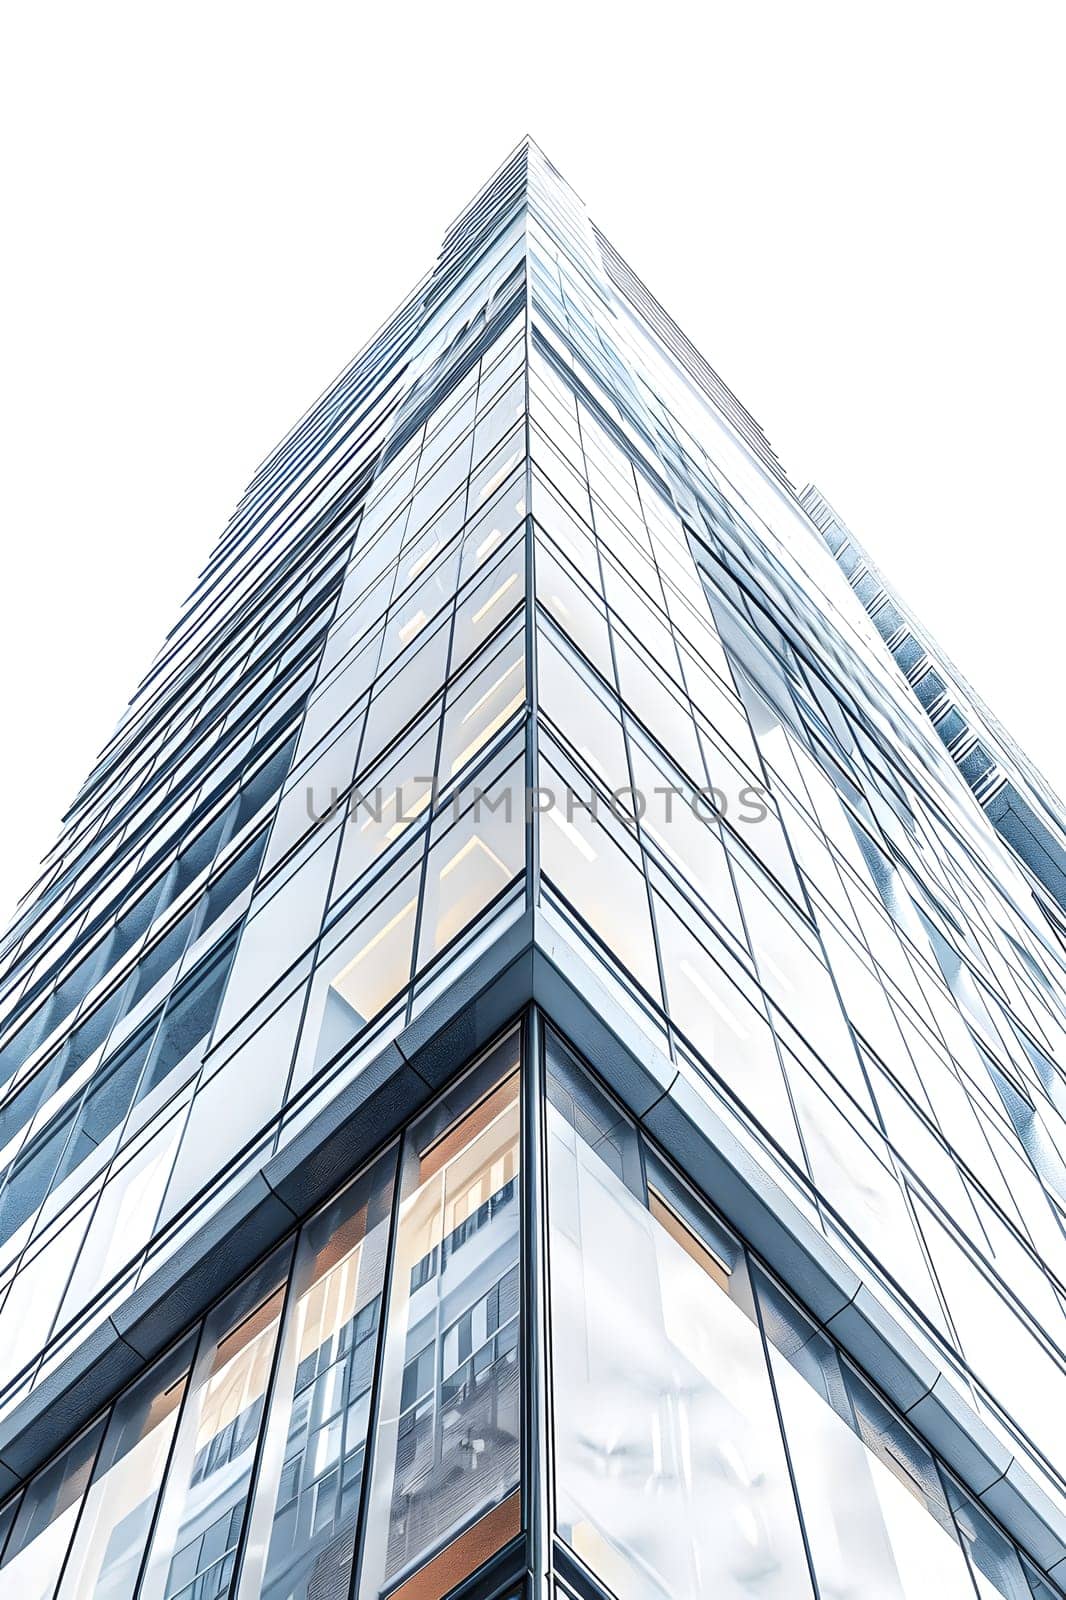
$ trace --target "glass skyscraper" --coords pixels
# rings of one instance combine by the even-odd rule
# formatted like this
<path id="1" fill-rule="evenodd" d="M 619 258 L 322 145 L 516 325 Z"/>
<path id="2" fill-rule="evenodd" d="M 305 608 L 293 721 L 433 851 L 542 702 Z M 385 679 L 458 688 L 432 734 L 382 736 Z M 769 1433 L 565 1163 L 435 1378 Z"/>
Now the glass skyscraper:
<path id="1" fill-rule="evenodd" d="M 1066 953 L 1061 910 L 1042 876 L 998 833 L 833 556 L 824 501 L 797 493 L 755 421 L 599 231 L 546 156 L 525 140 L 456 220 L 430 273 L 258 470 L 170 635 L 64 820 L 62 834 L 0 949 L 0 1600 L 740 1600 L 1055 1600 L 1066 1583 Z"/>

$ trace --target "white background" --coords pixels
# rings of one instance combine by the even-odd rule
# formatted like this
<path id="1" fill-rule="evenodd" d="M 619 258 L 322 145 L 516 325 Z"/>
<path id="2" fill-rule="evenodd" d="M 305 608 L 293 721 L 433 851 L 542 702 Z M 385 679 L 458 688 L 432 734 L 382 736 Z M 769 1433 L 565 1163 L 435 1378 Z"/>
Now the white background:
<path id="1" fill-rule="evenodd" d="M 1063 8 L 1059 0 L 699 4 L 340 4 L 332 0 L 21 4 L 2 26 L 2 469 L 0 920 L 30 883 L 64 810 L 162 639 L 256 464 L 431 262 L 445 226 L 525 131 L 534 135 L 589 205 L 595 219 L 761 422 L 796 485 L 816 481 L 906 599 L 1054 784 L 1066 790 L 1059 707 L 1063 511 L 1059 480 L 1064 431 Z"/>

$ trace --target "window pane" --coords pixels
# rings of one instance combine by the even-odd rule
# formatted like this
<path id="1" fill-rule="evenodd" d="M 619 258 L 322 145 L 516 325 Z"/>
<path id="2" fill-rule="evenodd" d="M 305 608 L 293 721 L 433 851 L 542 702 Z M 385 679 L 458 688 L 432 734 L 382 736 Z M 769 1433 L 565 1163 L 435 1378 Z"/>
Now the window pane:
<path id="1" fill-rule="evenodd" d="M 410 981 L 418 890 L 419 866 L 414 866 L 386 893 L 382 894 L 380 881 L 367 892 L 361 921 L 339 951 L 330 957 L 329 965 L 335 969 L 328 982 L 324 1015 L 317 1041 L 316 1066 L 321 1064 L 376 1016 Z M 404 857 L 405 862 L 412 858 L 409 850 Z"/>
<path id="2" fill-rule="evenodd" d="M 298 1250 L 293 1286 L 238 1593 L 242 1600 L 313 1600 L 326 1591 L 347 1594 L 355 1545 L 355 1527 L 367 1434 L 396 1158 L 392 1150 L 305 1227 Z"/>
<path id="3" fill-rule="evenodd" d="M 567 564 L 557 557 L 542 535 L 536 541 L 536 587 L 537 599 L 610 684 L 614 683 L 614 671 L 606 615 L 600 604 L 578 580 Z"/>
<path id="4" fill-rule="evenodd" d="M 51 1600 L 70 1541 L 103 1430 L 102 1421 L 83 1434 L 62 1455 L 33 1479 L 22 1498 L 0 1566 L 0 1594 L 7 1600 Z"/>
<path id="5" fill-rule="evenodd" d="M 178 1067 L 184 1065 L 186 1078 L 202 1057 L 204 1047 L 212 1029 L 236 944 L 236 937 L 225 939 L 176 990 L 167 1007 L 161 1027 L 155 1039 L 150 1059 L 137 1091 L 137 1102 L 143 1101 L 149 1093 Z M 175 1084 L 167 1086 L 169 1094 L 174 1092 Z"/>
<path id="6" fill-rule="evenodd" d="M 704 766 L 691 712 L 679 697 L 679 691 L 669 686 L 645 655 L 627 642 L 617 627 L 613 630 L 621 698 L 689 777 L 702 784 L 704 777 Z"/>
<path id="7" fill-rule="evenodd" d="M 938 1325 L 943 1321 L 913 1224 L 895 1173 L 889 1168 L 884 1144 L 875 1150 L 870 1142 L 879 1138 L 876 1129 L 867 1123 L 860 1134 L 855 1113 L 850 1121 L 835 1102 L 832 1082 L 823 1076 L 821 1085 L 789 1055 L 785 1063 L 811 1173 L 821 1194 L 834 1206 L 866 1250 L 887 1269 Z M 822 1070 L 811 1060 L 811 1070 Z"/>
<path id="8" fill-rule="evenodd" d="M 630 723 L 630 748 L 634 785 L 643 801 L 640 817 L 640 835 L 651 840 L 694 891 L 698 892 L 743 947 L 744 932 L 725 850 L 713 812 L 675 770 L 635 737 Z"/>
<path id="9" fill-rule="evenodd" d="M 4 1386 L 40 1351 L 47 1340 L 78 1252 L 84 1240 L 93 1209 L 92 1201 L 83 1205 L 31 1258 L 25 1258 L 9 1289 L 0 1314 L 0 1387 Z"/>
<path id="10" fill-rule="evenodd" d="M 420 458 L 420 468 L 425 474 L 444 457 L 473 421 L 474 413 L 474 391 L 470 386 L 465 396 L 442 422 L 437 412 L 429 419 L 432 429 L 429 433 Z M 447 405 L 456 398 L 454 393 L 448 396 Z M 476 379 L 476 372 L 472 372 L 469 377 Z"/>
<path id="11" fill-rule="evenodd" d="M 6 1187 L 0 1200 L 0 1241 L 6 1241 L 36 1212 L 49 1191 L 58 1173 L 63 1176 L 63 1156 L 71 1138 L 72 1122 L 76 1122 L 72 1109 L 68 1106 L 45 1132 L 44 1136 L 36 1139 L 12 1166 Z M 75 1124 L 74 1135 L 77 1140 L 78 1129 Z"/>
<path id="12" fill-rule="evenodd" d="M 60 1326 L 91 1300 L 102 1287 L 134 1258 L 151 1236 L 174 1163 L 186 1113 L 183 1107 L 122 1165 L 111 1173 L 102 1191 L 60 1311 Z"/>
<path id="13" fill-rule="evenodd" d="M 629 787 L 629 770 L 624 739 L 614 700 L 609 703 L 596 692 L 571 655 L 544 626 L 538 630 L 537 659 L 537 690 L 539 706 L 566 738 L 611 795 Z"/>
<path id="14" fill-rule="evenodd" d="M 736 1248 L 690 1198 L 677 1199 L 666 1174 L 652 1173 L 638 1195 L 620 1179 L 616 1157 L 618 1137 L 603 1142 L 599 1125 L 577 1099 L 577 1115 L 566 1117 L 564 1096 L 551 1091 L 548 1109 L 548 1177 L 557 1531 L 620 1600 L 711 1600 L 742 1595 L 794 1600 L 812 1593 L 759 1331 L 747 1307 L 743 1261 Z"/>
<path id="15" fill-rule="evenodd" d="M 409 523 L 411 529 L 419 529 L 434 511 L 445 502 L 466 479 L 471 458 L 471 439 L 469 435 L 427 475 L 421 475 L 418 489 L 413 499 Z"/>
<path id="16" fill-rule="evenodd" d="M 476 426 L 473 453 L 474 462 L 479 462 L 507 431 L 523 415 L 525 406 L 525 373 L 521 372 L 512 382 L 509 387 L 495 397 L 483 412 Z"/>
<path id="17" fill-rule="evenodd" d="M 456 544 L 444 555 L 432 561 L 429 567 L 393 601 L 386 623 L 384 644 L 378 670 L 384 672 L 393 661 L 414 643 L 455 593 L 458 569 L 459 551 Z"/>
<path id="18" fill-rule="evenodd" d="M 590 813 L 588 793 L 578 795 L 542 757 L 540 783 L 544 803 L 539 817 L 542 872 L 569 901 L 606 946 L 648 993 L 658 998 L 660 990 L 644 873 L 616 841 L 616 836 L 629 838 L 617 824 L 613 835 Z"/>
<path id="19" fill-rule="evenodd" d="M 420 836 L 387 866 L 331 926 L 320 947 L 318 963 L 300 1030 L 300 1039 L 289 1089 L 290 1096 L 394 1001 L 410 982 L 417 906 L 424 855 L 424 836 Z"/>
<path id="20" fill-rule="evenodd" d="M 526 695 L 523 635 L 517 634 L 501 647 L 493 645 L 491 659 L 473 677 L 463 673 L 449 690 L 438 768 L 438 779 L 442 790 L 524 703 Z"/>
<path id="21" fill-rule="evenodd" d="M 473 515 L 503 484 L 525 453 L 525 430 L 520 425 L 475 471 L 471 477 L 468 499 L 468 515 Z"/>
<path id="22" fill-rule="evenodd" d="M 459 531 L 462 525 L 465 506 L 465 493 L 459 493 L 421 530 L 411 530 L 414 536 L 406 543 L 399 560 L 397 576 L 397 595 L 401 594 L 428 569 Z"/>
<path id="23" fill-rule="evenodd" d="M 690 911 L 684 920 L 657 894 L 655 910 L 669 1017 L 741 1102 L 796 1160 L 802 1159 L 787 1091 L 771 1030 L 764 1014 L 729 975 L 730 970 L 740 979 L 743 972 Z"/>
<path id="24" fill-rule="evenodd" d="M 523 801 L 523 760 L 517 761 L 483 792 L 477 785 L 463 815 L 452 824 L 452 808 L 447 808 L 435 823 L 426 872 L 418 962 L 419 971 L 473 920 L 514 878 L 524 866 L 525 812 Z"/>
<path id="25" fill-rule="evenodd" d="M 433 632 L 410 653 L 388 679 L 375 684 L 357 769 L 360 774 L 378 757 L 419 710 L 438 690 L 444 679 L 451 627 L 437 625 Z"/>
<path id="26" fill-rule="evenodd" d="M 231 1592 L 235 1551 L 240 1535 L 275 1344 L 291 1250 L 287 1245 L 241 1284 L 208 1318 L 191 1378 L 154 1536 L 138 1600 L 219 1600 Z"/>
<path id="27" fill-rule="evenodd" d="M 757 1291 L 770 1346 L 771 1363 L 810 1549 L 821 1591 L 843 1600 L 906 1600 L 913 1594 L 935 1594 L 947 1600 L 973 1600 L 957 1540 L 922 1505 L 917 1484 L 888 1452 L 879 1460 L 863 1443 L 855 1427 L 843 1371 L 833 1348 L 768 1280 L 756 1274 Z"/>
<path id="28" fill-rule="evenodd" d="M 587 527 L 578 520 L 571 508 L 565 505 L 546 485 L 543 479 L 534 470 L 533 479 L 533 513 L 536 520 L 545 530 L 582 575 L 598 589 L 600 584 L 599 565 L 595 544 Z"/>
<path id="29" fill-rule="evenodd" d="M 460 573 L 460 583 L 464 584 L 474 571 L 501 547 L 506 537 L 526 513 L 524 474 L 504 490 L 482 511 L 471 520 L 464 533 Z"/>
<path id="30" fill-rule="evenodd" d="M 523 598 L 525 586 L 525 543 L 520 537 L 460 599 L 456 613 L 452 651 L 449 671 L 453 673 L 484 644 L 494 631 Z"/>
<path id="31" fill-rule="evenodd" d="M 519 1089 L 516 1036 L 499 1046 L 450 1098 L 443 1127 L 439 1109 L 414 1128 L 404 1153 L 404 1182 L 386 1334 L 381 1403 L 364 1546 L 361 1600 L 377 1600 L 434 1559 L 432 1594 L 445 1592 L 518 1531 L 519 1425 Z"/>
<path id="32" fill-rule="evenodd" d="M 334 903 L 356 883 L 367 868 L 413 824 L 424 817 L 430 801 L 437 750 L 441 703 L 439 699 L 400 745 L 398 752 L 366 775 L 356 787 L 350 802 L 332 896 Z"/>
<path id="33" fill-rule="evenodd" d="M 190 1336 L 117 1401 L 111 1416 L 68 1564 L 64 1572 L 58 1600 L 132 1600 L 185 1389 L 195 1341 Z"/>

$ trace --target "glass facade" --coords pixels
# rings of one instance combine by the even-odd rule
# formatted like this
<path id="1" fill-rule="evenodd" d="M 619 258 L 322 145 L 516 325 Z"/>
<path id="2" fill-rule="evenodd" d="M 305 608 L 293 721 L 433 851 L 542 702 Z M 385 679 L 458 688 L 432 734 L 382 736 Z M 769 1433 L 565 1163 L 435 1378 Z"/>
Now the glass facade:
<path id="1" fill-rule="evenodd" d="M 552 1507 L 552 1558 L 565 1592 L 632 1600 L 730 1595 L 875 1597 L 1051 1595 L 1021 1552 L 669 1162 L 551 1027 L 528 1018 L 476 1061 L 376 1159 L 226 1295 L 10 1504 L 0 1593 L 31 1597 L 200 1597 L 444 1596 L 486 1571 L 501 1595 L 523 1581 L 532 1497 Z M 523 1474 L 533 1375 L 522 1328 L 531 1256 L 546 1254 L 547 1384 L 552 1493 Z"/>
<path id="2" fill-rule="evenodd" d="M 459 217 L 425 280 L 258 471 L 179 620 L 81 791 L 0 953 L 0 1600 L 371 1600 L 548 1594 L 635 1600 L 1052 1597 L 1066 1578 L 1066 942 L 1040 878 L 1000 842 L 755 422 L 598 231 L 552 164 L 526 140 Z"/>

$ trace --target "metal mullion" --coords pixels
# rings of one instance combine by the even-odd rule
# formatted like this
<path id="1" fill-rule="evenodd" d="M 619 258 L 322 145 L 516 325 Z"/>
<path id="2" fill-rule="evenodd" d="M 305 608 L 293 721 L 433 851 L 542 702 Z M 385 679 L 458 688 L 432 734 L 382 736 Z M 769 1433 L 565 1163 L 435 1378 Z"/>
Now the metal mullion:
<path id="1" fill-rule="evenodd" d="M 528 268 L 528 211 L 525 285 L 526 299 L 524 342 L 525 346 L 525 532 L 525 619 L 527 726 L 525 757 L 525 793 L 523 797 L 526 864 L 526 910 L 531 914 L 539 899 L 540 881 L 539 818 L 531 802 L 539 779 L 539 713 L 537 687 L 537 653 L 535 543 L 535 525 L 533 520 L 530 403 L 531 399 L 530 358 L 532 347 L 532 296 L 531 277 Z"/>
<path id="2" fill-rule="evenodd" d="M 523 1143 L 522 1154 L 522 1308 L 523 1390 L 522 1497 L 525 1516 L 528 1579 L 532 1594 L 546 1594 L 551 1577 L 552 1565 L 550 1350 L 548 1321 L 546 1219 L 543 1028 L 540 1014 L 534 1006 L 528 1011 L 524 1029 L 521 1093 Z"/>

